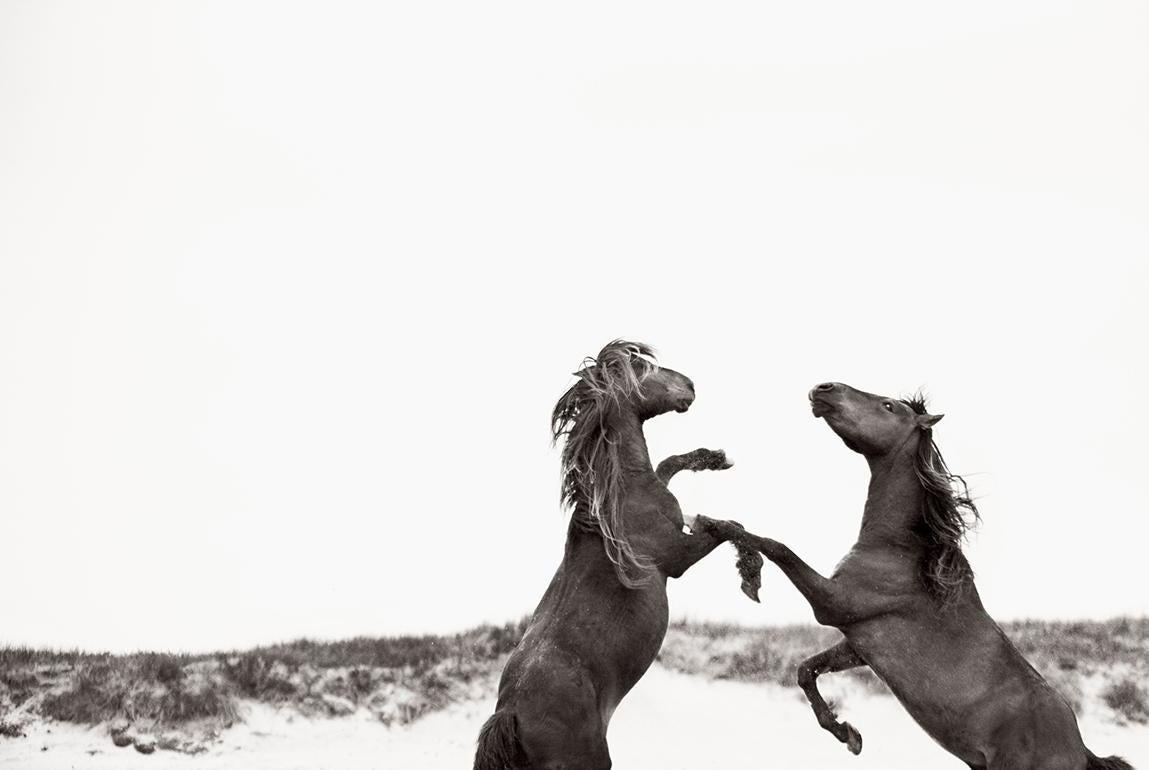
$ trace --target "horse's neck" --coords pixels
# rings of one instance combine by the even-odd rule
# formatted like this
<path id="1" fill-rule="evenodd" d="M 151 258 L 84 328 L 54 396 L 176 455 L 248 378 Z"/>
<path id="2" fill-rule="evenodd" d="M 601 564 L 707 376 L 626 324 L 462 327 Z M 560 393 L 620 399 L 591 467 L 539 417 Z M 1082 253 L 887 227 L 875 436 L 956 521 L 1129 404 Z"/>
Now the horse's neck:
<path id="1" fill-rule="evenodd" d="M 899 452 L 896 456 L 879 458 L 870 462 L 871 475 L 858 543 L 866 545 L 916 549 L 924 548 L 924 543 L 918 533 L 925 506 L 925 491 L 915 471 L 912 456 Z"/>
<path id="2" fill-rule="evenodd" d="M 658 481 L 651 463 L 643 431 L 643 424 L 636 414 L 626 413 L 613 416 L 608 425 L 615 436 L 621 471 L 621 496 L 625 497 L 653 481 Z M 590 516 L 590 507 L 587 501 L 581 500 L 575 505 L 568 534 L 568 545 L 575 544 L 589 538 L 599 541 L 602 537 Z"/>
<path id="3" fill-rule="evenodd" d="M 614 416 L 609 425 L 616 435 L 624 489 L 631 484 L 636 478 L 654 474 L 643 430 L 642 420 L 634 413 L 628 412 Z"/>

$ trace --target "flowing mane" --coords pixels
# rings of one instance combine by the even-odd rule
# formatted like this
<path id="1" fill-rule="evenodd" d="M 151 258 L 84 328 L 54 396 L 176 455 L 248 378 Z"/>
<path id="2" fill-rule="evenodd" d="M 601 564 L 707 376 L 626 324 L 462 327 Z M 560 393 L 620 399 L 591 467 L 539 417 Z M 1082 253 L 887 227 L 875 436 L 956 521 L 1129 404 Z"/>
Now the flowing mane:
<path id="1" fill-rule="evenodd" d="M 617 436 L 609 421 L 612 410 L 617 410 L 625 399 L 636 395 L 641 389 L 641 381 L 656 370 L 653 348 L 642 343 L 614 340 L 593 359 L 587 358 L 575 375 L 580 379 L 557 402 L 551 417 L 553 441 L 566 437 L 561 456 L 561 498 L 563 505 L 573 510 L 578 523 L 601 534 L 606 553 L 624 586 L 635 588 L 648 582 L 651 565 L 648 559 L 636 553 L 627 538 L 621 509 L 622 473 Z"/>
<path id="2" fill-rule="evenodd" d="M 923 522 L 924 534 L 928 542 L 927 551 L 921 565 L 921 577 L 929 593 L 943 605 L 957 596 L 973 578 L 973 571 L 961 550 L 961 542 L 966 533 L 980 520 L 978 509 L 970 496 L 967 484 L 961 476 L 950 472 L 932 436 L 932 430 L 927 430 L 921 440 L 914 459 L 915 471 L 926 493 L 926 505 Z M 926 400 L 920 393 L 904 400 L 917 414 L 926 414 Z"/>

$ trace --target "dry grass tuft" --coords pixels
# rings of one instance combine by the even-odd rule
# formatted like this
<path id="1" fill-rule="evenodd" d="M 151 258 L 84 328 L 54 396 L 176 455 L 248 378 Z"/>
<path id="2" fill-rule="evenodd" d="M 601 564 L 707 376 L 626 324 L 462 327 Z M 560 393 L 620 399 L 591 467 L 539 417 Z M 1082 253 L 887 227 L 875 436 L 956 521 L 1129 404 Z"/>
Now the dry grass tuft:
<path id="1" fill-rule="evenodd" d="M 1144 688 L 1132 679 L 1123 679 L 1107 687 L 1102 693 L 1102 699 L 1109 707 L 1125 721 L 1145 724 L 1149 719 L 1149 696 Z"/>

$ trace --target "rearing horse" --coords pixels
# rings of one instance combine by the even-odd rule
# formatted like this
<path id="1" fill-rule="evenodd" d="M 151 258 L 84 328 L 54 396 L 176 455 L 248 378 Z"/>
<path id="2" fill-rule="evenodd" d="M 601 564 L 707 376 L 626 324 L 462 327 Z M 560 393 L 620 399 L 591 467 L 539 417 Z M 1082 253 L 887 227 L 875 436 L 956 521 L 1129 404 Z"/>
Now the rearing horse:
<path id="1" fill-rule="evenodd" d="M 643 421 L 670 411 L 685 412 L 696 397 L 692 381 L 680 373 L 654 365 L 649 346 L 619 340 L 611 343 L 576 373 L 580 380 L 559 399 L 552 416 L 553 437 L 567 437 L 562 453 L 562 499 L 573 510 L 563 560 L 501 675 L 496 711 L 480 730 L 474 770 L 542 769 L 551 770 L 606 770 L 611 764 L 605 733 L 615 707 L 651 665 L 665 636 L 668 621 L 667 578 L 677 577 L 731 536 L 744 532 L 739 525 L 696 517 L 693 534 L 685 534 L 681 508 L 664 483 L 680 468 L 729 467 L 721 454 L 703 450 L 662 462 L 659 475 L 652 467 L 643 433 Z"/>
<path id="2" fill-rule="evenodd" d="M 839 383 L 822 383 L 809 392 L 812 409 L 852 450 L 865 456 L 872 472 L 859 538 L 829 579 L 819 575 L 780 542 L 750 535 L 741 538 L 778 565 L 809 602 L 819 623 L 839 628 L 845 640 L 803 662 L 797 677 L 821 725 L 858 754 L 862 737 L 851 725 L 839 721 L 816 689 L 818 675 L 867 665 L 884 681 L 914 719 L 939 744 L 973 768 L 989 770 L 1133 770 L 1119 757 L 1098 758 L 1084 746 L 1072 708 L 1026 661 L 982 606 L 969 565 L 961 551 L 961 538 L 977 511 L 960 477 L 950 473 L 931 435 L 940 415 L 929 415 L 923 399 L 899 400 L 866 393 Z"/>

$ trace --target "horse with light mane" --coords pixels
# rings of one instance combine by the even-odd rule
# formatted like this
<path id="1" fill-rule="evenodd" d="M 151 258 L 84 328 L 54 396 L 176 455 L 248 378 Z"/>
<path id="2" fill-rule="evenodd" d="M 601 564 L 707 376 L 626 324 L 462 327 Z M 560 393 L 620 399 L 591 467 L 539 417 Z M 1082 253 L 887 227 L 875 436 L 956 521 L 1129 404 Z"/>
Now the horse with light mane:
<path id="1" fill-rule="evenodd" d="M 572 510 L 563 560 L 502 672 L 495 714 L 481 727 L 474 770 L 542 769 L 553 770 L 607 770 L 611 763 L 605 734 L 614 709 L 655 660 L 668 625 L 667 578 L 676 578 L 726 540 L 744 531 L 738 524 L 695 517 L 692 534 L 686 533 L 680 505 L 665 484 L 678 470 L 730 467 L 721 453 L 701 450 L 661 462 L 657 473 L 652 467 L 643 433 L 644 421 L 670 411 L 685 412 L 696 397 L 693 382 L 682 374 L 655 364 L 650 346 L 619 340 L 611 343 L 575 373 L 580 380 L 559 399 L 552 416 L 553 438 L 566 437 L 562 453 L 562 501 Z"/>
<path id="2" fill-rule="evenodd" d="M 1132 770 L 1118 757 L 1098 758 L 1084 746 L 1072 707 L 1028 663 L 982 606 L 969 564 L 961 550 L 961 539 L 978 514 L 962 478 L 950 472 L 933 439 L 932 429 L 942 416 L 928 414 L 922 397 L 900 400 L 862 392 L 840 383 L 822 383 L 808 393 L 812 409 L 852 450 L 864 455 L 872 472 L 858 540 L 829 579 L 817 573 L 780 542 L 750 535 L 740 538 L 777 564 L 809 602 L 819 623 L 840 629 L 846 639 L 801 663 L 797 677 L 821 725 L 856 754 L 861 750 L 861 735 L 848 723 L 840 722 L 817 690 L 818 675 L 868 665 L 889 688 L 920 726 L 943 747 L 973 768 L 989 770 Z"/>

